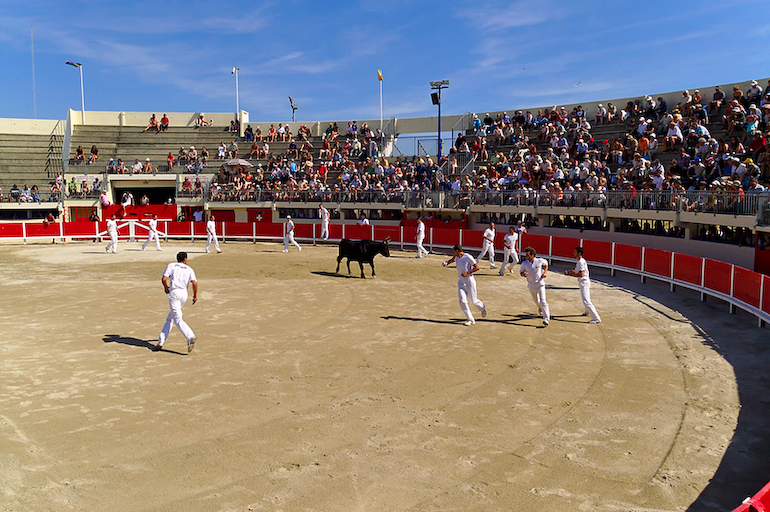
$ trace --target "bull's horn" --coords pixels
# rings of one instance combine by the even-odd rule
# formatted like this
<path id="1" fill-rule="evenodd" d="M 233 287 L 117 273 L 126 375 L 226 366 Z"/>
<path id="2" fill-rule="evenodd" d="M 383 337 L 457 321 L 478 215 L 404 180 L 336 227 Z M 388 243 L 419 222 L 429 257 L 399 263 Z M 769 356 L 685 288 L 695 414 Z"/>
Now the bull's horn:
<path id="1" fill-rule="evenodd" d="M 388 243 L 393 239 L 390 236 L 384 239 L 384 243 Z"/>

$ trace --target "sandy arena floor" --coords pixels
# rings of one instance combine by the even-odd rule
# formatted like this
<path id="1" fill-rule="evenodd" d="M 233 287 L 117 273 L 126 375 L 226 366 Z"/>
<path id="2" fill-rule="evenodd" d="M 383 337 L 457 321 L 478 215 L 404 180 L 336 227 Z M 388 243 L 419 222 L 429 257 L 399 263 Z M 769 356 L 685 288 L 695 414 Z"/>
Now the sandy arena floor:
<path id="1" fill-rule="evenodd" d="M 407 251 L 376 259 L 378 279 L 364 279 L 334 274 L 336 247 L 322 246 L 282 255 L 279 244 L 227 243 L 222 254 L 203 255 L 203 243 L 169 243 L 162 252 L 141 251 L 138 243 L 121 243 L 118 255 L 104 254 L 104 244 L 72 243 L 52 245 L 1 245 L 0 446 L 0 510 L 65 510 L 464 511 L 626 511 L 727 510 L 764 483 L 745 450 L 766 434 L 766 417 L 740 417 L 742 405 L 767 381 L 737 373 L 768 367 L 767 332 L 745 313 L 731 316 L 719 301 L 700 303 L 692 292 L 670 294 L 664 284 L 640 284 L 638 277 L 612 277 L 596 269 L 592 295 L 604 323 L 587 325 L 575 279 L 550 272 L 548 297 L 554 321 L 543 329 L 521 276 L 500 277 L 485 264 L 477 275 L 479 294 L 491 314 L 465 328 L 457 301 L 455 268 L 441 268 L 439 255 L 420 261 Z M 169 308 L 159 277 L 178 250 L 187 250 L 200 283 L 200 303 L 185 305 L 185 318 L 198 335 L 196 350 L 188 356 L 182 335 L 174 329 L 163 353 L 151 351 Z M 723 460 L 735 452 L 728 469 Z"/>

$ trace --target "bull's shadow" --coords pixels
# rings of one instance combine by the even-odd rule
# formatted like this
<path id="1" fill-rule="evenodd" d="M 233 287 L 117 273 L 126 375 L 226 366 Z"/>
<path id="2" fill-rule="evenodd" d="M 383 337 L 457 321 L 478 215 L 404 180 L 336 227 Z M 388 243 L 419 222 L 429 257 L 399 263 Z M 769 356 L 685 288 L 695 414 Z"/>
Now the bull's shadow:
<path id="1" fill-rule="evenodd" d="M 351 275 L 340 273 L 324 271 L 312 271 L 311 273 L 315 275 L 326 277 L 340 278 L 347 279 L 353 278 L 357 279 L 361 279 L 360 275 L 352 274 Z"/>

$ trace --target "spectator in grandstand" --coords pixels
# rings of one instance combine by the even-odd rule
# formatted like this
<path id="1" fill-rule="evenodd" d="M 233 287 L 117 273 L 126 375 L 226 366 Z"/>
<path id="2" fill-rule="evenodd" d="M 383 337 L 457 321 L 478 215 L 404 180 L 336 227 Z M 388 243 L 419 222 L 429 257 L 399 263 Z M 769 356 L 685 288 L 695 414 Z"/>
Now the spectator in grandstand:
<path id="1" fill-rule="evenodd" d="M 129 191 L 125 191 L 122 196 L 121 203 L 121 207 L 125 215 L 129 206 L 134 206 L 134 198 L 133 194 Z"/>
<path id="2" fill-rule="evenodd" d="M 255 139 L 254 138 L 253 130 L 251 125 L 247 125 L 247 126 L 244 132 L 244 140 L 247 142 L 251 142 Z"/>
<path id="3" fill-rule="evenodd" d="M 116 166 L 116 173 L 120 174 L 124 174 L 126 173 L 126 169 L 125 164 L 122 160 L 123 159 L 118 159 Z"/>
<path id="4" fill-rule="evenodd" d="M 145 132 L 151 129 L 155 130 L 157 134 L 160 130 L 160 125 L 157 118 L 155 114 L 153 114 L 150 119 L 148 124 L 144 130 L 142 131 Z"/>
<path id="5" fill-rule="evenodd" d="M 713 114 L 717 112 L 724 102 L 725 98 L 725 94 L 722 90 L 720 86 L 716 86 L 715 91 L 713 95 L 712 100 L 709 105 L 709 109 L 708 111 L 709 115 Z"/>
<path id="6" fill-rule="evenodd" d="M 22 190 L 21 191 L 19 201 L 21 203 L 31 203 L 32 201 L 32 196 L 31 191 L 26 183 L 24 186 Z"/>
<path id="7" fill-rule="evenodd" d="M 143 168 L 143 172 L 146 173 L 150 174 L 154 173 L 153 167 L 150 158 L 146 158 Z"/>
<path id="8" fill-rule="evenodd" d="M 175 158 L 172 152 L 169 152 L 167 157 L 167 161 L 168 171 L 172 171 L 175 162 Z"/>
<path id="9" fill-rule="evenodd" d="M 85 157 L 84 148 L 80 144 L 76 149 L 75 154 L 74 163 L 77 164 L 81 163 L 85 163 Z"/>
<path id="10" fill-rule="evenodd" d="M 140 200 L 140 204 L 143 206 L 149 206 L 150 203 L 149 198 L 146 194 L 143 194 Z"/>
<path id="11" fill-rule="evenodd" d="M 16 184 L 14 184 L 11 188 L 9 192 L 9 201 L 16 202 L 20 202 L 21 192 L 19 188 L 18 188 Z"/>
<path id="12" fill-rule="evenodd" d="M 99 198 L 100 203 L 103 208 L 111 206 L 111 202 L 108 198 L 107 193 L 106 191 L 102 191 L 100 195 L 100 200 Z"/>
<path id="13" fill-rule="evenodd" d="M 166 114 L 164 114 L 160 122 L 160 131 L 167 131 L 169 126 L 169 119 Z"/>
<path id="14" fill-rule="evenodd" d="M 115 161 L 111 158 L 106 166 L 106 172 L 111 174 L 116 172 L 116 166 L 117 168 Z"/>
<path id="15" fill-rule="evenodd" d="M 597 110 L 595 116 L 595 125 L 605 125 L 608 121 L 608 113 L 606 108 L 600 103 L 597 107 Z"/>
<path id="16" fill-rule="evenodd" d="M 228 158 L 233 159 L 237 159 L 238 157 L 238 146 L 235 140 L 233 139 L 227 149 Z"/>
<path id="17" fill-rule="evenodd" d="M 200 159 L 203 163 L 204 167 L 207 163 L 209 158 L 209 153 L 205 146 L 202 146 L 200 154 Z"/>
<path id="18" fill-rule="evenodd" d="M 218 147 L 217 159 L 225 159 L 227 156 L 227 149 L 223 141 L 220 141 L 220 143 Z"/>
<path id="19" fill-rule="evenodd" d="M 669 124 L 665 139 L 665 151 L 673 151 L 675 148 L 675 146 L 683 141 L 683 135 L 680 128 L 678 124 L 671 122 Z"/>
<path id="20" fill-rule="evenodd" d="M 89 157 L 88 164 L 93 164 L 99 157 L 99 152 L 98 148 L 94 145 L 93 144 L 91 149 Z"/>
<path id="21" fill-rule="evenodd" d="M 134 163 L 131 167 L 132 171 L 133 174 L 137 174 L 142 172 L 143 166 L 139 161 L 138 157 Z"/>

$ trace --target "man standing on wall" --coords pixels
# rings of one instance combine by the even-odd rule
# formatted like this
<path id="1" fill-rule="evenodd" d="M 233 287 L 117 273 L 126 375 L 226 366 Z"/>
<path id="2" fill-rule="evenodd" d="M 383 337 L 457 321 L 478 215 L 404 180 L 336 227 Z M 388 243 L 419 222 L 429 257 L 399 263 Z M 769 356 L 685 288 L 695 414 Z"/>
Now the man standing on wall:
<path id="1" fill-rule="evenodd" d="M 470 254 L 464 253 L 463 247 L 458 244 L 453 247 L 453 257 L 441 264 L 445 267 L 455 261 L 458 274 L 458 295 L 461 309 L 466 316 L 467 320 L 463 325 L 470 326 L 476 323 L 469 307 L 469 301 L 481 311 L 482 318 L 487 316 L 487 311 L 482 301 L 478 299 L 476 283 L 475 279 L 472 274 L 480 269 L 476 261 Z"/>
<path id="2" fill-rule="evenodd" d="M 548 326 L 550 320 L 549 307 L 546 301 L 546 295 L 545 278 L 547 277 L 548 265 L 545 259 L 537 257 L 536 249 L 528 247 L 524 249 L 526 261 L 523 262 L 520 269 L 520 275 L 527 278 L 529 291 L 532 297 L 533 301 L 538 307 L 538 313 L 542 315 L 544 326 Z"/>
<path id="3" fill-rule="evenodd" d="M 591 302 L 590 293 L 590 280 L 588 266 L 584 257 L 584 249 L 581 247 L 576 247 L 574 251 L 574 256 L 577 261 L 575 269 L 565 271 L 564 274 L 577 278 L 581 294 L 581 298 L 585 308 L 583 316 L 591 315 L 591 319 L 588 323 L 596 324 L 600 323 L 601 319 L 596 309 Z"/>
<path id="4" fill-rule="evenodd" d="M 484 231 L 483 238 L 483 244 L 482 249 L 477 259 L 479 261 L 481 261 L 484 255 L 489 254 L 490 269 L 496 268 L 495 261 L 494 240 L 495 242 L 495 224 L 490 221 L 489 227 Z"/>
<path id="5" fill-rule="evenodd" d="M 192 352 L 196 341 L 196 337 L 193 331 L 183 319 L 182 308 L 188 297 L 187 285 L 192 284 L 193 292 L 193 306 L 197 301 L 198 283 L 194 270 L 187 265 L 187 252 L 178 252 L 176 263 L 171 263 L 166 267 L 161 280 L 166 294 L 168 294 L 170 310 L 158 339 L 158 343 L 153 350 L 157 351 L 161 350 L 173 326 L 172 322 L 176 325 L 187 341 L 188 353 Z"/>

